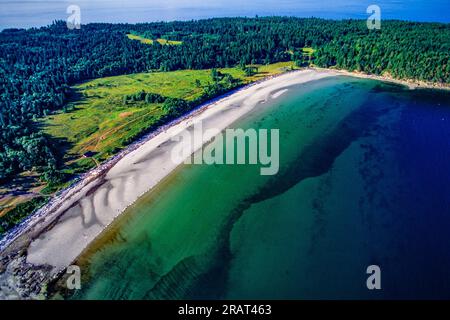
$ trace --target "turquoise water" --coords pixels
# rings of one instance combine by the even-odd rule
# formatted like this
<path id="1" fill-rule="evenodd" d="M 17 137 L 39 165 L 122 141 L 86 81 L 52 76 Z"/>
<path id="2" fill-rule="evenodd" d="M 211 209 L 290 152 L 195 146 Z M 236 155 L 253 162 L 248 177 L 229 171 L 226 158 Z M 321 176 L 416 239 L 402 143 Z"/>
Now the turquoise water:
<path id="1" fill-rule="evenodd" d="M 375 81 L 341 77 L 334 77 L 291 87 L 281 97 L 258 106 L 257 111 L 239 121 L 233 128 L 276 128 L 280 130 L 280 172 L 274 176 L 259 176 L 259 165 L 185 165 L 172 174 L 155 190 L 148 193 L 126 212 L 123 219 L 81 260 L 83 276 L 82 289 L 71 297 L 78 299 L 225 299 L 257 298 L 284 299 L 323 298 L 435 298 L 450 296 L 450 252 L 448 248 L 450 237 L 450 165 L 450 97 L 448 93 L 422 90 L 410 91 L 401 87 Z M 381 268 L 382 291 L 369 291 L 366 287 L 366 267 L 376 264 Z"/>

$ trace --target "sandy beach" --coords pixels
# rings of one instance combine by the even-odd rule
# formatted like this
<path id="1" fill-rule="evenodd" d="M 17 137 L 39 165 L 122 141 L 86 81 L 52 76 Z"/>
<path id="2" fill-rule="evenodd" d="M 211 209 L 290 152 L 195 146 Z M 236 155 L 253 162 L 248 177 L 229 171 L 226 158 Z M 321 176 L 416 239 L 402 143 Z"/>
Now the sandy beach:
<path id="1" fill-rule="evenodd" d="M 180 119 L 137 142 L 97 168 L 82 176 L 76 184 L 62 192 L 49 203 L 30 217 L 21 227 L 0 242 L 0 249 L 5 253 L 26 249 L 26 263 L 35 266 L 47 266 L 52 275 L 58 274 L 74 261 L 85 248 L 96 238 L 129 206 L 151 189 L 183 162 L 173 161 L 170 152 L 180 143 L 174 139 L 185 131 L 191 130 L 194 124 L 201 121 L 204 130 L 212 129 L 224 130 L 238 119 L 258 106 L 260 102 L 277 98 L 285 92 L 289 86 L 336 75 L 338 72 L 323 70 L 301 70 L 287 73 L 248 85 L 230 94 L 206 104 Z M 205 141 L 199 143 L 193 148 L 198 149 L 212 137 L 205 137 Z"/>

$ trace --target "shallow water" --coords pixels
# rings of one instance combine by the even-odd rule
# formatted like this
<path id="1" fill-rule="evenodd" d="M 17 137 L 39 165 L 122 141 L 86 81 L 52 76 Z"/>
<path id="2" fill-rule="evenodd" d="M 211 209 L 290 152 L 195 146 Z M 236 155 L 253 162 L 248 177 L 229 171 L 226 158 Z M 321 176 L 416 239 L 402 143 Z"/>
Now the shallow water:
<path id="1" fill-rule="evenodd" d="M 233 128 L 278 128 L 280 132 L 280 172 L 274 176 L 261 176 L 256 165 L 186 165 L 177 170 L 129 209 L 115 229 L 97 243 L 95 253 L 84 257 L 82 267 L 83 278 L 82 287 L 72 298 L 109 299 L 258 298 L 385 298 L 450 297 L 450 252 L 448 245 L 450 238 L 450 165 L 450 94 L 442 92 L 421 90 L 410 91 L 401 87 L 374 81 L 339 76 L 290 87 L 284 94 L 259 106 L 257 111 L 238 121 Z M 381 266 L 382 291 L 369 291 L 366 287 L 366 267 L 373 264 Z"/>

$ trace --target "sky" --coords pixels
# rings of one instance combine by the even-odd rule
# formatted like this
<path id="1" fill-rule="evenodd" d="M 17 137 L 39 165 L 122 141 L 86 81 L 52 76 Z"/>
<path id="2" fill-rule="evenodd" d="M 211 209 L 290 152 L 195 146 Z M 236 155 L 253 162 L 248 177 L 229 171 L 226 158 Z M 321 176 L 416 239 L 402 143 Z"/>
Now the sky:
<path id="1" fill-rule="evenodd" d="M 337 19 L 346 18 L 367 18 L 366 10 L 369 5 L 376 4 L 381 8 L 382 19 L 392 18 L 397 19 L 419 21 L 450 22 L 450 0 L 315 0 L 0 0 L 0 29 L 15 27 L 30 27 L 47 25 L 57 19 L 66 20 L 69 15 L 66 11 L 69 5 L 78 5 L 81 10 L 81 23 L 98 22 L 108 22 L 115 23 L 126 22 L 130 23 L 160 21 L 200 19 L 212 17 L 237 16 L 256 16 L 281 15 L 305 17 L 312 16 Z"/>

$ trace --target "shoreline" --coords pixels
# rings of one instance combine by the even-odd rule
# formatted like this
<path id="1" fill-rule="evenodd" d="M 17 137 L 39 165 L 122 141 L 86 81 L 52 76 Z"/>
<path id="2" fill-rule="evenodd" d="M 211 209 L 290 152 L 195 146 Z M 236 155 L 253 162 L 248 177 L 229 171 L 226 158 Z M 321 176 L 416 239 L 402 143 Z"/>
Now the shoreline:
<path id="1" fill-rule="evenodd" d="M 340 75 L 349 76 L 364 79 L 368 79 L 386 82 L 402 85 L 407 87 L 411 90 L 420 89 L 449 90 L 450 90 L 450 84 L 440 83 L 435 83 L 423 81 L 408 79 L 403 80 L 384 75 L 377 75 L 369 74 L 361 72 L 354 71 L 350 71 L 343 69 L 326 68 L 314 67 L 310 67 L 310 69 L 318 71 L 327 71 L 334 72 Z"/>
<path id="2" fill-rule="evenodd" d="M 37 223 L 41 219 L 45 219 L 44 215 L 47 215 L 49 211 L 57 209 L 59 202 L 69 199 L 83 187 L 87 186 L 92 180 L 98 179 L 124 157 L 138 148 L 157 135 L 171 127 L 204 111 L 204 110 L 226 98 L 241 91 L 269 80 L 280 77 L 287 74 L 302 71 L 312 70 L 318 72 L 330 73 L 334 75 L 342 75 L 365 79 L 377 80 L 406 86 L 411 90 L 419 88 L 445 90 L 450 90 L 450 85 L 442 84 L 437 84 L 412 80 L 401 80 L 386 76 L 379 76 L 358 72 L 339 69 L 314 67 L 310 67 L 305 69 L 295 70 L 275 75 L 270 76 L 242 86 L 206 102 L 200 105 L 186 114 L 153 131 L 143 135 L 141 138 L 127 146 L 115 155 L 98 166 L 75 178 L 70 186 L 57 192 L 49 202 L 37 210 L 18 225 L 6 233 L 4 237 L 0 239 L 0 253 L 8 252 L 8 248 L 19 238 Z M 275 98 L 283 93 L 277 93 L 273 98 Z"/>
<path id="3" fill-rule="evenodd" d="M 316 68 L 307 68 L 270 76 L 245 85 L 206 102 L 186 114 L 151 132 L 146 134 L 97 167 L 79 176 L 71 186 L 59 192 L 45 205 L 8 233 L 0 242 L 0 287 L 7 277 L 17 277 L 15 273 L 8 269 L 9 264 L 14 264 L 17 269 L 34 270 L 42 276 L 38 283 L 45 284 L 59 277 L 69 265 L 75 261 L 115 223 L 129 207 L 142 196 L 156 187 L 184 162 L 172 163 L 168 152 L 178 143 L 173 142 L 173 138 L 192 127 L 195 122 L 203 121 L 205 131 L 209 128 L 223 130 L 258 106 L 261 101 L 277 98 L 285 93 L 290 86 L 320 79 L 339 75 L 369 79 L 405 85 L 411 89 L 424 88 L 423 86 L 414 86 L 404 81 L 340 70 Z M 196 151 L 213 137 L 207 137 L 200 144 L 195 146 Z M 429 87 L 433 89 L 450 89 L 446 87 Z M 33 299 L 40 295 L 31 295 Z"/>
<path id="4" fill-rule="evenodd" d="M 54 195 L 50 201 L 26 218 L 22 222 L 6 233 L 4 237 L 0 239 L 0 253 L 8 252 L 9 247 L 26 232 L 42 219 L 45 219 L 44 215 L 49 214 L 48 211 L 54 210 L 60 207 L 60 202 L 70 199 L 74 194 L 78 192 L 80 188 L 86 187 L 92 181 L 100 178 L 105 174 L 118 162 L 123 158 L 140 147 L 147 142 L 161 133 L 183 121 L 190 119 L 201 113 L 213 105 L 234 94 L 263 82 L 269 80 L 294 72 L 303 71 L 301 70 L 295 70 L 267 77 L 234 89 L 224 94 L 210 100 L 196 107 L 186 114 L 144 135 L 140 138 L 127 146 L 116 154 L 103 162 L 97 167 L 91 169 L 75 178 L 70 186 L 59 191 Z"/>
<path id="5" fill-rule="evenodd" d="M 172 163 L 169 152 L 178 142 L 174 142 L 173 138 L 192 127 L 195 122 L 202 121 L 205 132 L 209 127 L 223 130 L 259 105 L 262 100 L 275 99 L 290 86 L 337 75 L 334 71 L 297 70 L 268 77 L 246 85 L 207 102 L 181 117 L 142 137 L 96 168 L 80 176 L 74 184 L 56 195 L 51 201 L 32 215 L 0 241 L 0 251 L 3 256 L 13 255 L 12 261 L 19 255 L 23 266 L 29 268 L 45 269 L 45 278 L 47 282 L 57 277 L 62 272 L 130 206 L 136 202 L 142 195 L 150 191 L 182 163 Z M 208 137 L 195 146 L 194 151 L 200 148 L 210 139 Z M 3 262 L 3 269 L 7 269 L 10 261 Z"/>

